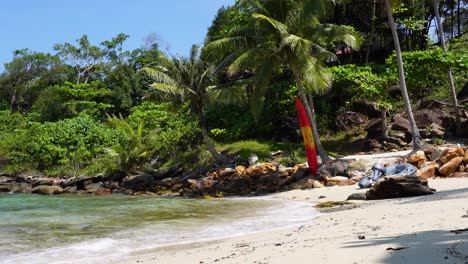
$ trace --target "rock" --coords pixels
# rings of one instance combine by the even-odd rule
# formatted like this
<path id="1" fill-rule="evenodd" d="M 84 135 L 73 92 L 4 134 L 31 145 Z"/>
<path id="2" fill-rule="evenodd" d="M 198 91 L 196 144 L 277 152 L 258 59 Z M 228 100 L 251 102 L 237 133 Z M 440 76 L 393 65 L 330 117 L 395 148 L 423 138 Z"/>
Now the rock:
<path id="1" fill-rule="evenodd" d="M 423 150 L 425 154 L 428 159 L 428 160 L 433 161 L 439 158 L 441 153 L 439 149 L 435 146 L 431 145 L 429 145 Z"/>
<path id="2" fill-rule="evenodd" d="M 467 178 L 468 176 L 468 172 L 455 172 L 455 173 L 450 176 L 450 177 L 461 178 Z"/>
<path id="3" fill-rule="evenodd" d="M 445 128 L 443 128 L 440 124 L 432 123 L 429 128 L 429 129 L 431 132 L 431 136 L 437 138 L 444 138 L 445 134 Z"/>
<path id="4" fill-rule="evenodd" d="M 43 195 L 50 195 L 63 193 L 63 188 L 59 186 L 41 185 L 32 188 L 31 193 L 35 193 Z"/>
<path id="5" fill-rule="evenodd" d="M 443 164 L 447 163 L 448 162 L 454 158 L 459 156 L 456 151 L 456 149 L 452 149 L 454 148 L 450 149 L 445 149 L 443 150 L 439 159 Z"/>
<path id="6" fill-rule="evenodd" d="M 335 124 L 339 130 L 348 130 L 352 128 L 360 125 L 364 123 L 365 119 L 363 115 L 359 113 L 349 111 L 339 114 L 335 119 Z"/>
<path id="7" fill-rule="evenodd" d="M 457 171 L 458 166 L 462 163 L 463 159 L 462 157 L 455 157 L 446 163 L 441 167 L 439 168 L 439 172 L 444 175 L 447 176 Z"/>
<path id="8" fill-rule="evenodd" d="M 423 179 L 416 176 L 399 176 L 397 177 L 384 177 L 383 180 L 378 181 L 376 185 L 370 190 L 366 192 L 366 196 L 368 200 L 382 199 L 395 198 L 416 196 L 432 194 L 435 190 L 429 188 L 428 184 L 426 179 Z"/>
<path id="9" fill-rule="evenodd" d="M 367 135 L 366 138 L 369 139 L 374 139 L 381 138 L 382 134 L 382 132 L 381 119 L 373 119 L 369 121 L 366 126 L 365 129 L 367 131 Z"/>
<path id="10" fill-rule="evenodd" d="M 98 189 L 95 193 L 95 195 L 101 196 L 112 195 L 113 191 L 110 189 L 105 188 L 102 188 Z"/>
<path id="11" fill-rule="evenodd" d="M 259 159 L 257 155 L 255 154 L 253 154 L 249 156 L 248 159 L 249 165 L 251 165 L 251 166 L 255 164 L 258 160 Z"/>
<path id="12" fill-rule="evenodd" d="M 465 150 L 461 147 L 455 149 L 455 153 L 460 157 L 464 157 L 465 153 Z"/>
<path id="13" fill-rule="evenodd" d="M 328 177 L 327 182 L 334 182 L 338 183 L 342 181 L 347 181 L 348 179 L 347 177 L 341 176 L 335 176 L 330 178 L 329 179 Z"/>
<path id="14" fill-rule="evenodd" d="M 417 176 L 426 179 L 432 178 L 435 176 L 436 170 L 439 167 L 437 163 L 433 163 L 435 164 L 429 165 L 417 171 Z"/>
<path id="15" fill-rule="evenodd" d="M 463 162 L 467 165 L 468 165 L 468 150 L 466 150 L 464 156 Z"/>
<path id="16" fill-rule="evenodd" d="M 335 182 L 326 182 L 325 185 L 325 187 L 332 187 L 337 185 L 337 183 Z"/>
<path id="17" fill-rule="evenodd" d="M 394 118 L 393 124 L 392 124 L 391 128 L 392 130 L 401 131 L 407 133 L 407 132 L 411 132 L 411 129 L 410 122 L 400 114 L 396 114 Z"/>
<path id="18" fill-rule="evenodd" d="M 381 112 L 378 105 L 374 102 L 362 101 L 358 101 L 353 103 L 353 110 L 354 108 L 355 112 L 360 113 L 372 118 L 378 118 L 381 116 Z"/>
<path id="19" fill-rule="evenodd" d="M 133 191 L 154 191 L 155 189 L 156 182 L 153 176 L 154 175 L 151 175 L 146 173 L 142 173 L 142 174 L 130 176 L 125 177 L 122 182 L 122 187 Z"/>
<path id="20" fill-rule="evenodd" d="M 357 184 L 355 183 L 357 182 L 350 179 L 346 179 L 346 180 L 338 182 L 337 183 L 338 186 L 349 186 Z"/>
<path id="21" fill-rule="evenodd" d="M 349 197 L 345 200 L 367 200 L 366 193 L 355 193 L 348 196 Z"/>
<path id="22" fill-rule="evenodd" d="M 399 150 L 400 148 L 400 146 L 394 143 L 385 141 L 384 140 L 383 145 L 384 149 L 390 151 L 395 150 Z"/>
<path id="23" fill-rule="evenodd" d="M 305 189 L 309 189 L 314 188 L 314 184 L 315 180 L 308 178 L 304 178 L 290 185 L 289 188 L 290 190 L 295 189 L 300 189 L 304 190 Z"/>
<path id="24" fill-rule="evenodd" d="M 417 127 L 423 129 L 428 127 L 433 123 L 438 125 L 442 125 L 443 117 L 446 115 L 439 109 L 420 109 L 422 110 L 418 110 L 414 111 L 414 117 Z"/>
<path id="25" fill-rule="evenodd" d="M 332 177 L 340 175 L 348 175 L 348 162 L 344 160 L 337 160 L 326 163 L 320 165 L 317 171 L 317 177 L 320 179 L 328 177 Z"/>
<path id="26" fill-rule="evenodd" d="M 314 181 L 313 184 L 313 188 L 321 188 L 326 187 L 319 181 Z"/>
<path id="27" fill-rule="evenodd" d="M 426 160 L 426 156 L 424 152 L 425 151 L 417 151 L 409 157 L 408 156 L 407 162 L 412 163 L 417 163 L 421 160 Z"/>
<path id="28" fill-rule="evenodd" d="M 236 170 L 232 168 L 226 168 L 222 169 L 219 173 L 219 176 L 222 177 L 228 176 L 234 174 L 232 173 L 236 172 Z"/>
<path id="29" fill-rule="evenodd" d="M 97 182 L 99 183 L 93 183 L 86 185 L 84 189 L 89 192 L 92 193 L 96 192 L 99 189 L 103 186 L 103 183 L 101 182 Z"/>
<path id="30" fill-rule="evenodd" d="M 237 165 L 235 169 L 238 175 L 240 175 L 244 174 L 244 173 L 246 169 L 246 167 L 242 165 Z"/>
<path id="31" fill-rule="evenodd" d="M 378 140 L 374 139 L 368 139 L 364 141 L 362 147 L 362 151 L 368 151 L 379 150 L 383 147 L 381 143 Z"/>
<path id="32" fill-rule="evenodd" d="M 0 183 L 12 182 L 16 180 L 12 177 L 4 175 L 3 175 L 1 176 L 0 177 Z"/>
<path id="33" fill-rule="evenodd" d="M 155 180 L 159 180 L 167 178 L 173 178 L 177 176 L 182 172 L 183 172 L 183 164 L 181 163 L 177 163 L 163 170 L 159 171 L 158 171 L 154 174 L 153 175 Z"/>

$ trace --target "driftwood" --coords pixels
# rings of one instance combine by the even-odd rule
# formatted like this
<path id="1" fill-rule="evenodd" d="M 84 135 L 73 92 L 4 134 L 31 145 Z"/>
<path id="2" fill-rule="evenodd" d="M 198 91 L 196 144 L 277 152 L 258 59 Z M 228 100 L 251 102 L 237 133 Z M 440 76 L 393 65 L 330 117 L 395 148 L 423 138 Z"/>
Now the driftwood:
<path id="1" fill-rule="evenodd" d="M 371 190 L 367 191 L 366 196 L 368 200 L 382 199 L 395 198 L 416 196 L 423 195 L 433 194 L 436 190 L 429 188 L 427 180 L 416 176 L 399 176 L 397 177 L 385 177 L 376 184 Z"/>

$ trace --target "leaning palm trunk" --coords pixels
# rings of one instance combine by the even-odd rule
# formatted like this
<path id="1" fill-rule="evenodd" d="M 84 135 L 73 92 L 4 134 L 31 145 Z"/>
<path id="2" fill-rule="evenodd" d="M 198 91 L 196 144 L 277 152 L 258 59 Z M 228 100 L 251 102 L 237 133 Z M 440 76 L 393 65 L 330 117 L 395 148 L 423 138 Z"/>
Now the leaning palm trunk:
<path id="1" fill-rule="evenodd" d="M 447 76 L 449 84 L 452 97 L 453 105 L 455 111 L 456 125 L 456 134 L 459 135 L 460 133 L 460 118 L 458 102 L 457 100 L 455 87 L 454 83 L 451 69 L 449 67 L 447 74 Z M 440 17 L 439 9 L 439 0 L 434 0 L 434 11 L 435 13 L 438 30 L 438 35 L 443 52 L 447 52 L 447 49 L 445 41 L 443 34 L 443 29 Z"/>
<path id="2" fill-rule="evenodd" d="M 199 126 L 201 130 L 203 139 L 206 145 L 208 150 L 217 162 L 225 162 L 226 160 L 224 156 L 219 152 L 217 151 L 209 138 L 206 127 L 206 119 L 203 110 L 199 111 L 198 115 L 199 121 Z"/>
<path id="3" fill-rule="evenodd" d="M 395 22 L 393 18 L 392 11 L 390 3 L 390 0 L 384 0 L 385 2 L 387 15 L 392 33 L 393 38 L 395 47 L 398 66 L 400 84 L 400 88 L 403 98 L 405 105 L 406 113 L 407 113 L 411 128 L 413 145 L 413 149 L 417 150 L 421 149 L 424 143 L 419 133 L 413 114 L 406 86 L 403 63 L 401 54 L 401 50 L 397 32 Z"/>
<path id="4" fill-rule="evenodd" d="M 311 124 L 312 132 L 315 144 L 316 149 L 321 159 L 322 163 L 325 163 L 331 161 L 331 159 L 326 152 L 321 144 L 319 137 L 315 116 L 313 105 L 312 97 L 310 95 L 310 104 L 306 97 L 306 96 L 302 82 L 300 76 L 297 71 L 298 70 L 293 69 L 294 74 L 298 87 L 301 100 L 302 101 L 304 105 L 309 119 Z"/>

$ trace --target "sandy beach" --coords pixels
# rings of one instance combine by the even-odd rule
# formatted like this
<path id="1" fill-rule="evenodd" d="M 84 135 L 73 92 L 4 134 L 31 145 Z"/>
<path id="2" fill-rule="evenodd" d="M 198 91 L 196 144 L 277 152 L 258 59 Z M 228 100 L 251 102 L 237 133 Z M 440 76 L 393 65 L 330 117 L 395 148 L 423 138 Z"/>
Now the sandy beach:
<path id="1" fill-rule="evenodd" d="M 312 221 L 304 225 L 265 232 L 205 242 L 166 247 L 146 252 L 136 252 L 129 257 L 112 263 L 255 263 L 417 263 L 468 263 L 468 178 L 463 178 L 429 180 L 429 186 L 438 190 L 434 195 L 374 201 L 357 201 L 339 208 L 323 210 L 321 215 Z M 317 203 L 328 201 L 344 201 L 350 193 L 363 192 L 356 185 L 352 186 L 290 191 L 274 195 L 278 199 L 302 200 Z"/>

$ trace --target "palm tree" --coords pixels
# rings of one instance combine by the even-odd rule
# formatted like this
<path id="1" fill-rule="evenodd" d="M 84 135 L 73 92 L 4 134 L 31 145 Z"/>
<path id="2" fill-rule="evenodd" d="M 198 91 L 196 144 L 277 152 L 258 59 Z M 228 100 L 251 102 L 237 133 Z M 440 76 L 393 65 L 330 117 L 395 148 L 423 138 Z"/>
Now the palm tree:
<path id="1" fill-rule="evenodd" d="M 239 7 L 251 12 L 256 22 L 255 28 L 237 32 L 236 36 L 216 40 L 206 45 L 203 52 L 209 56 L 221 57 L 230 54 L 227 58 L 235 57 L 227 69 L 228 74 L 235 74 L 241 70 L 250 69 L 254 70 L 253 84 L 254 88 L 251 98 L 251 108 L 256 118 L 263 106 L 264 98 L 270 80 L 282 65 L 287 66 L 287 71 L 291 72 L 296 82 L 301 100 L 305 107 L 311 123 L 317 150 L 323 162 L 331 161 L 320 142 L 313 106 L 312 92 L 306 97 L 306 91 L 313 91 L 317 94 L 323 93 L 331 86 L 331 75 L 324 66 L 324 61 L 337 59 L 335 54 L 326 50 L 323 46 L 324 42 L 329 44 L 335 41 L 341 41 L 354 48 L 358 47 L 358 42 L 352 31 L 347 28 L 331 24 L 320 24 L 320 19 L 324 17 L 326 12 L 333 2 L 332 0 L 284 0 L 280 1 L 270 0 L 263 1 L 241 1 L 237 3 Z"/>
<path id="2" fill-rule="evenodd" d="M 456 122 L 456 134 L 458 135 L 460 132 L 460 119 L 459 108 L 456 93 L 455 87 L 452 74 L 452 70 L 449 68 L 447 72 L 447 76 L 449 84 L 453 102 L 454 106 Z M 440 17 L 439 8 L 439 0 L 434 0 L 433 5 L 434 3 L 434 11 L 436 19 L 439 39 L 443 52 L 447 51 L 446 43 L 445 42 L 443 29 Z"/>
<path id="3" fill-rule="evenodd" d="M 151 86 L 154 90 L 160 91 L 167 94 L 176 96 L 183 101 L 188 100 L 191 108 L 191 112 L 198 118 L 199 126 L 201 130 L 203 139 L 209 151 L 216 161 L 221 162 L 225 162 L 225 157 L 219 152 L 215 148 L 208 136 L 206 125 L 206 118 L 204 108 L 209 96 L 210 91 L 216 91 L 214 84 L 216 75 L 214 66 L 199 59 L 199 46 L 193 45 L 189 58 L 173 58 L 171 63 L 167 68 L 160 66 L 153 68 L 146 68 L 142 69 L 155 81 Z"/>
<path id="4" fill-rule="evenodd" d="M 399 74 L 400 88 L 403 98 L 408 119 L 410 123 L 412 134 L 413 147 L 414 151 L 421 149 L 424 143 L 417 127 L 413 114 L 407 90 L 403 63 L 401 54 L 401 50 L 395 22 L 393 17 L 391 4 L 389 0 L 384 0 L 387 16 L 390 26 L 394 42 L 397 60 Z"/>

